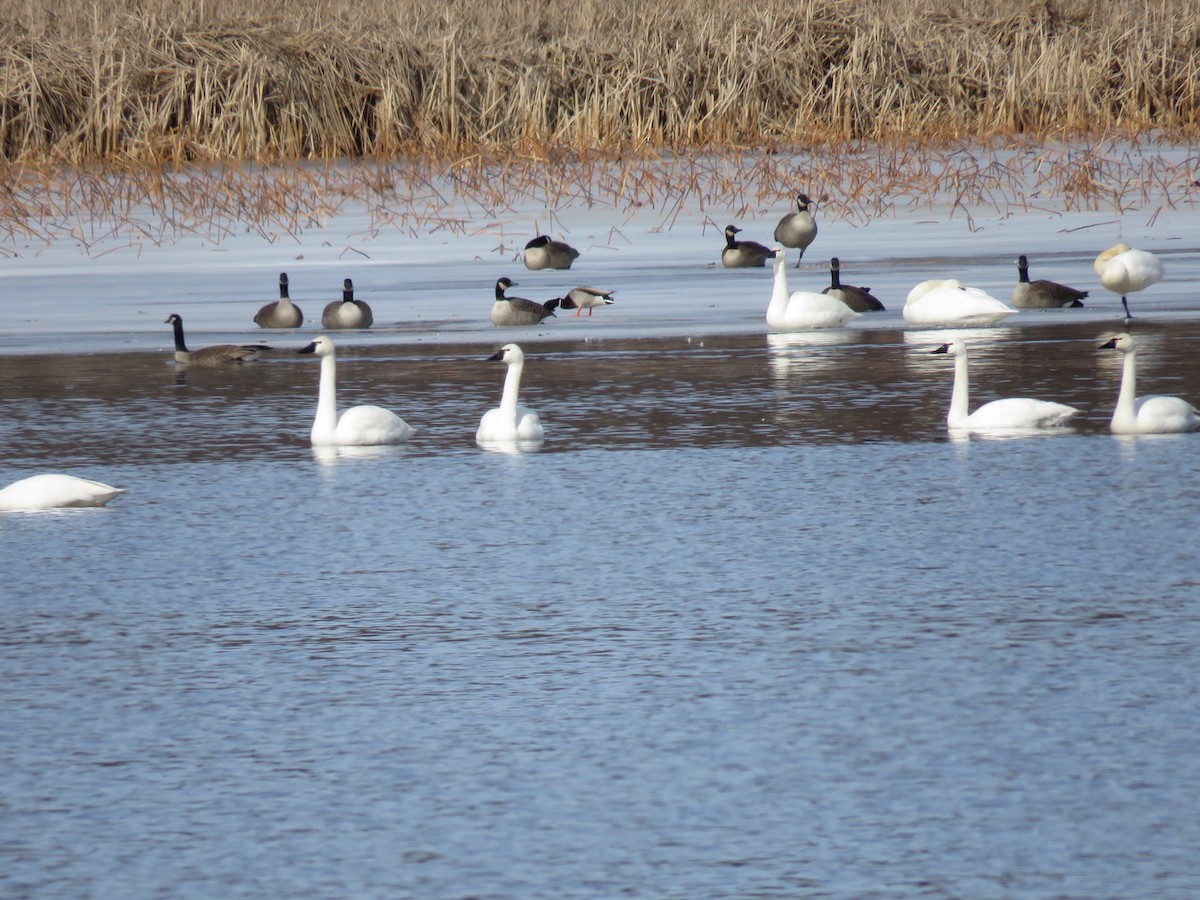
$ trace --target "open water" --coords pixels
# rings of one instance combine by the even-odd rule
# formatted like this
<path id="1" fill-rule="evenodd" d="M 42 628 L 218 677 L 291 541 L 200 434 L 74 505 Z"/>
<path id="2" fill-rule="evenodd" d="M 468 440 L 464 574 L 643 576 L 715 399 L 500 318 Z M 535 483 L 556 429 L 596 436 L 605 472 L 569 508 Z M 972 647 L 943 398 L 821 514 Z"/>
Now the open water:
<path id="1" fill-rule="evenodd" d="M 1088 309 L 1017 316 L 1010 326 L 971 330 L 973 406 L 998 396 L 1039 396 L 1082 408 L 1077 427 L 1059 436 L 952 440 L 944 425 L 952 361 L 928 354 L 948 333 L 905 329 L 898 316 L 909 271 L 934 265 L 1010 273 L 1009 251 L 965 236 L 940 244 L 938 257 L 880 262 L 887 312 L 831 334 L 765 335 L 769 272 L 729 273 L 686 262 L 672 280 L 639 257 L 605 271 L 626 292 L 589 322 L 563 316 L 541 329 L 494 331 L 456 310 L 406 338 L 404 305 L 376 291 L 376 331 L 338 337 L 340 402 L 385 404 L 419 429 L 408 446 L 320 454 L 307 444 L 319 366 L 295 353 L 318 330 L 267 335 L 276 350 L 255 366 L 182 370 L 171 364 L 164 316 L 181 305 L 198 324 L 192 345 L 263 336 L 242 324 L 273 291 L 269 259 L 260 300 L 180 298 L 166 278 L 123 268 L 139 295 L 80 291 L 83 274 L 17 270 L 10 276 L 0 386 L 1 483 L 44 470 L 72 471 L 128 489 L 106 509 L 0 515 L 0 762 L 0 894 L 6 897 L 825 898 L 1188 898 L 1200 895 L 1200 675 L 1200 565 L 1196 564 L 1200 435 L 1115 438 L 1107 430 L 1121 362 L 1098 338 L 1123 326 L 1101 289 Z M 1194 293 L 1200 254 L 1179 244 L 1164 284 L 1136 301 L 1140 389 L 1200 399 L 1200 341 Z M 472 442 L 479 416 L 498 400 L 503 367 L 483 358 L 514 338 L 527 349 L 523 401 L 540 412 L 548 437 L 540 452 L 487 453 Z M 74 305 L 39 322 L 12 305 L 39 276 Z M 1086 277 L 1089 255 L 1066 249 L 1058 260 Z M 477 285 L 486 316 L 495 263 Z M 245 272 L 213 271 L 214 284 Z"/>

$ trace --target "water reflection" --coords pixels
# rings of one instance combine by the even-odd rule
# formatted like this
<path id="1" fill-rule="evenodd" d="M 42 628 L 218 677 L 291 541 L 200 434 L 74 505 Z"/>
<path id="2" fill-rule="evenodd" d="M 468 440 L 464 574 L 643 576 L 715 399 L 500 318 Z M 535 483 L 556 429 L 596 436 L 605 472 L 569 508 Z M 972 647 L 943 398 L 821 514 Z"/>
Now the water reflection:
<path id="1" fill-rule="evenodd" d="M 509 455 L 520 455 L 539 452 L 544 446 L 544 441 L 524 440 L 477 440 L 477 446 L 487 452 Z"/>

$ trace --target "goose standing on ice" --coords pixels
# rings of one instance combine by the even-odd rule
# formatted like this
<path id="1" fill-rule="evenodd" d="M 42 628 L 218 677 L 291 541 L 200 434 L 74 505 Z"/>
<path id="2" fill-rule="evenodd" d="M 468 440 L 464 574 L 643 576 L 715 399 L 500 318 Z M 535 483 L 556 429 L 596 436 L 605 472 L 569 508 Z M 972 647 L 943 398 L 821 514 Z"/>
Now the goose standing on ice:
<path id="1" fill-rule="evenodd" d="M 373 313 L 366 301 L 356 300 L 354 296 L 354 288 L 351 278 L 345 278 L 343 286 L 343 298 L 339 301 L 333 301 L 325 306 L 322 316 L 322 327 L 329 329 L 367 329 L 373 325 Z"/>
<path id="2" fill-rule="evenodd" d="M 840 261 L 836 256 L 830 259 L 831 284 L 821 292 L 827 295 L 839 299 L 857 313 L 883 311 L 885 308 L 881 301 L 870 293 L 870 288 L 843 284 L 840 279 Z"/>
<path id="3" fill-rule="evenodd" d="M 338 413 L 336 395 L 336 355 L 333 341 L 323 334 L 298 352 L 302 354 L 314 354 L 321 358 L 321 365 L 317 409 L 311 432 L 311 443 L 315 446 L 362 446 L 394 444 L 406 441 L 415 433 L 415 429 L 394 413 L 379 406 L 369 405 L 355 406 Z"/>
<path id="4" fill-rule="evenodd" d="M 1127 302 L 1127 295 L 1144 289 L 1158 282 L 1163 278 L 1164 270 L 1162 263 L 1155 255 L 1146 251 L 1131 249 L 1130 245 L 1122 242 L 1100 253 L 1094 261 L 1094 267 L 1104 288 L 1120 296 L 1127 320 L 1132 318 Z"/>
<path id="5" fill-rule="evenodd" d="M 957 279 L 931 279 L 916 285 L 907 296 L 903 311 L 903 318 L 910 324 L 926 326 L 975 326 L 992 324 L 1019 312 L 979 289 L 964 286 Z"/>
<path id="6" fill-rule="evenodd" d="M 1200 411 L 1182 398 L 1162 395 L 1136 395 L 1136 345 L 1132 335 L 1121 333 L 1100 345 L 1097 349 L 1116 349 L 1124 355 L 1121 381 L 1118 398 L 1110 424 L 1111 432 L 1118 434 L 1141 434 L 1194 432 L 1200 429 Z"/>
<path id="7" fill-rule="evenodd" d="M 554 269 L 569 269 L 575 259 L 579 257 L 580 252 L 565 242 L 553 240 L 547 235 L 539 235 L 526 244 L 523 254 L 523 261 L 526 268 L 531 270 Z"/>
<path id="8" fill-rule="evenodd" d="M 540 303 L 521 297 L 507 297 L 506 290 L 518 284 L 507 277 L 500 277 L 495 286 L 495 299 L 490 315 L 490 321 L 497 326 L 511 326 L 534 325 L 541 323 L 545 318 L 554 316 L 554 310 L 560 303 L 559 297 Z"/>
<path id="9" fill-rule="evenodd" d="M 1034 309 L 1075 308 L 1083 306 L 1082 299 L 1088 296 L 1088 292 L 1079 290 L 1050 280 L 1041 279 L 1031 282 L 1028 273 L 1028 263 L 1026 255 L 1020 255 L 1017 260 L 1018 272 L 1018 281 L 1014 288 L 1012 296 L 1012 305 L 1018 309 Z"/>
<path id="10" fill-rule="evenodd" d="M 796 267 L 798 267 L 805 251 L 817 236 L 818 226 L 809 208 L 815 203 L 803 192 L 797 195 L 797 211 L 783 216 L 779 221 L 774 232 L 774 241 L 785 247 L 799 250 Z"/>
<path id="11" fill-rule="evenodd" d="M 260 328 L 279 329 L 299 328 L 303 322 L 303 316 L 300 308 L 293 303 L 289 297 L 288 278 L 287 273 L 279 273 L 279 300 L 262 306 L 254 317 L 254 321 Z"/>
<path id="12" fill-rule="evenodd" d="M 731 224 L 725 230 L 726 245 L 722 252 L 721 260 L 724 267 L 730 268 L 753 267 L 765 267 L 766 260 L 774 257 L 775 251 L 759 243 L 752 241 L 738 241 L 734 237 L 742 230 Z"/>
<path id="13" fill-rule="evenodd" d="M 509 343 L 505 345 L 493 355 L 487 361 L 503 361 L 508 365 L 499 407 L 488 410 L 483 416 L 477 430 L 476 441 L 480 443 L 523 441 L 535 442 L 544 440 L 544 432 L 537 413 L 519 403 L 519 388 L 524 366 L 524 354 L 518 345 Z"/>
<path id="14" fill-rule="evenodd" d="M 960 338 L 930 351 L 935 354 L 948 354 L 956 360 L 951 400 L 946 425 L 951 429 L 992 430 L 1040 430 L 1067 426 L 1079 410 L 1061 403 L 1025 398 L 1004 398 L 986 403 L 973 413 L 969 413 L 969 385 L 968 348 Z"/>
<path id="15" fill-rule="evenodd" d="M 227 364 L 251 362 L 257 360 L 262 352 L 274 349 L 264 344 L 252 345 L 215 345 L 193 351 L 187 349 L 184 337 L 182 318 L 177 314 L 172 313 L 164 322 L 173 326 L 175 351 L 174 356 L 177 364 L 196 367 L 213 367 Z"/>
<path id="16" fill-rule="evenodd" d="M 48 473 L 31 476 L 13 483 L 0 490 L 0 511 L 24 511 L 66 508 L 101 507 L 125 491 L 100 482 L 58 473 Z"/>
<path id="17" fill-rule="evenodd" d="M 778 246 L 774 251 L 774 278 L 772 294 L 766 315 L 767 324 L 773 331 L 802 331 L 842 326 L 859 315 L 843 301 L 828 294 L 804 291 L 789 293 L 786 270 L 786 250 Z"/>
<path id="18" fill-rule="evenodd" d="M 594 308 L 600 307 L 614 303 L 613 291 L 607 291 L 587 286 L 580 286 L 573 289 L 559 300 L 559 308 L 566 309 L 576 308 L 575 317 L 580 316 L 584 309 L 587 309 L 589 318 L 592 315 Z"/>

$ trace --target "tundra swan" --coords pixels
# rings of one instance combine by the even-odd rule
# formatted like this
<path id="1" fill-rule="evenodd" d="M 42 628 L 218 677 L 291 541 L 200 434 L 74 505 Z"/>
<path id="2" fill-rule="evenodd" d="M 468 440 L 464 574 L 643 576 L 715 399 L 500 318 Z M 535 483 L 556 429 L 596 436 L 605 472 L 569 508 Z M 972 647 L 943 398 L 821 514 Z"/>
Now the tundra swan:
<path id="1" fill-rule="evenodd" d="M 947 418 L 947 426 L 952 429 L 987 430 L 1037 430 L 1066 426 L 1080 411 L 1062 403 L 1025 398 L 1008 398 L 992 401 L 981 406 L 973 413 L 969 413 L 968 346 L 959 338 L 930 352 L 950 355 L 956 360 L 951 401 Z"/>
<path id="2" fill-rule="evenodd" d="M 508 366 L 499 407 L 488 410 L 481 419 L 476 435 L 476 441 L 480 443 L 522 441 L 536 442 L 544 439 L 544 432 L 537 413 L 519 404 L 519 389 L 524 363 L 524 354 L 518 345 L 509 343 L 487 359 L 490 361 L 504 361 Z"/>
<path id="3" fill-rule="evenodd" d="M 804 291 L 789 293 L 786 270 L 786 249 L 777 246 L 774 252 L 774 280 L 772 294 L 766 315 L 767 326 L 776 331 L 799 331 L 842 326 L 859 315 L 841 300 L 827 294 Z"/>
<path id="4" fill-rule="evenodd" d="M 1200 430 L 1200 411 L 1180 397 L 1160 395 L 1136 396 L 1136 343 L 1130 334 L 1121 333 L 1100 345 L 1098 349 L 1116 349 L 1124 355 L 1122 375 L 1118 397 L 1110 425 L 1111 432 L 1118 434 L 1180 433 Z"/>
<path id="5" fill-rule="evenodd" d="M 1158 282 L 1163 278 L 1164 270 L 1162 263 L 1155 255 L 1146 251 L 1131 249 L 1128 244 L 1122 242 L 1100 253 L 1094 261 L 1094 267 L 1104 288 L 1120 296 L 1127 318 L 1132 318 L 1127 302 L 1127 295 L 1144 289 Z"/>
<path id="6" fill-rule="evenodd" d="M 319 446 L 374 445 L 399 443 L 408 440 L 416 430 L 391 411 L 372 405 L 355 406 L 338 413 L 336 398 L 336 355 L 333 341 L 322 334 L 298 352 L 303 354 L 312 353 L 321 358 L 321 364 L 317 410 L 311 432 L 311 444 Z"/>
<path id="7" fill-rule="evenodd" d="M 15 482 L 0 490 L 0 511 L 38 510 L 60 508 L 101 507 L 125 491 L 99 482 L 64 474 L 48 473 L 31 476 Z"/>
<path id="8" fill-rule="evenodd" d="M 964 326 L 992 324 L 1018 312 L 980 289 L 963 286 L 957 279 L 933 279 L 918 284 L 908 294 L 903 310 L 903 318 L 911 324 L 929 326 L 943 325 Z"/>

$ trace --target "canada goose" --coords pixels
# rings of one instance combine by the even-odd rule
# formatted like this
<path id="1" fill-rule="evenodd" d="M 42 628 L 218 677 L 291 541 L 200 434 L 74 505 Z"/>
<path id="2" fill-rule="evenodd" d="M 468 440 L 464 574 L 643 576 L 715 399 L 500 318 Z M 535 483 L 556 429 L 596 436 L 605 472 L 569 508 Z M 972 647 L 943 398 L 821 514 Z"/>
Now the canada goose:
<path id="1" fill-rule="evenodd" d="M 173 325 L 175 350 L 174 357 L 177 363 L 181 365 L 208 367 L 234 363 L 251 362 L 257 360 L 262 352 L 274 349 L 264 344 L 250 345 L 216 345 L 193 351 L 188 350 L 185 343 L 182 320 L 178 314 L 171 314 L 164 323 Z"/>
<path id="2" fill-rule="evenodd" d="M 559 300 L 559 308 L 566 309 L 576 308 L 575 317 L 580 316 L 584 309 L 587 309 L 589 318 L 595 308 L 614 303 L 613 291 L 607 291 L 587 286 L 580 286 L 573 289 Z"/>
<path id="3" fill-rule="evenodd" d="M 519 404 L 519 389 L 524 363 L 524 354 L 518 345 L 509 343 L 486 360 L 504 362 L 508 365 L 499 407 L 488 410 L 481 419 L 476 436 L 477 442 L 540 441 L 544 439 L 544 432 L 537 413 Z"/>
<path id="4" fill-rule="evenodd" d="M 64 474 L 48 473 L 31 476 L 15 482 L 0 490 L 0 510 L 7 511 L 37 510 L 63 508 L 100 507 L 125 491 L 100 482 Z"/>
<path id="5" fill-rule="evenodd" d="M 752 241 L 736 241 L 734 236 L 742 230 L 731 224 L 725 230 L 726 245 L 722 253 L 721 259 L 723 266 L 731 268 L 750 267 L 764 267 L 767 259 L 774 257 L 775 251 L 759 243 Z"/>
<path id="6" fill-rule="evenodd" d="M 935 354 L 946 354 L 956 359 L 951 400 L 946 425 L 952 429 L 997 430 L 1038 430 L 1066 426 L 1080 410 L 1055 402 L 1024 398 L 1004 398 L 986 403 L 973 413 L 969 413 L 969 374 L 967 345 L 959 338 L 930 351 Z"/>
<path id="7" fill-rule="evenodd" d="M 1122 376 L 1118 397 L 1110 425 L 1111 432 L 1118 434 L 1178 433 L 1200 431 L 1200 411 L 1182 398 L 1162 395 L 1150 395 L 1136 396 L 1136 353 L 1134 337 L 1126 333 L 1121 333 L 1099 345 L 1098 349 L 1115 349 L 1124 354 Z"/>
<path id="8" fill-rule="evenodd" d="M 871 294 L 869 287 L 858 287 L 851 285 L 842 284 L 840 280 L 840 260 L 834 256 L 830 261 L 831 285 L 821 292 L 839 299 L 856 312 L 884 311 L 885 307 L 878 299 Z"/>
<path id="9" fill-rule="evenodd" d="M 1154 254 L 1144 251 L 1131 249 L 1128 244 L 1122 242 L 1100 253 L 1094 261 L 1094 267 L 1104 288 L 1120 296 L 1127 319 L 1132 318 L 1127 302 L 1127 294 L 1140 291 L 1160 281 L 1164 274 L 1163 264 Z"/>
<path id="10" fill-rule="evenodd" d="M 493 325 L 504 326 L 537 325 L 546 318 L 554 315 L 553 310 L 561 303 L 558 298 L 541 303 L 519 297 L 506 297 L 505 290 L 518 284 L 507 277 L 501 277 L 497 282 L 495 288 L 495 300 L 489 317 Z"/>
<path id="11" fill-rule="evenodd" d="M 829 294 L 805 291 L 789 292 L 786 271 L 786 249 L 777 246 L 773 256 L 774 278 L 772 295 L 766 314 L 766 320 L 769 327 L 776 331 L 799 331 L 842 326 L 859 315 L 841 300 Z"/>
<path id="12" fill-rule="evenodd" d="M 817 236 L 818 227 L 809 207 L 815 204 L 804 192 L 797 195 L 797 211 L 786 215 L 781 218 L 774 231 L 774 241 L 785 247 L 798 249 L 797 266 L 799 266 L 804 252 Z"/>
<path id="13" fill-rule="evenodd" d="M 345 278 L 343 286 L 343 298 L 339 301 L 333 301 L 325 306 L 322 316 L 322 327 L 329 329 L 367 329 L 373 325 L 373 316 L 370 306 L 364 301 L 354 299 L 354 288 L 351 278 Z"/>
<path id="14" fill-rule="evenodd" d="M 531 240 L 526 244 L 523 255 L 524 264 L 529 270 L 554 269 L 569 269 L 576 258 L 580 255 L 579 251 L 564 242 L 553 240 L 547 235 L 541 235 Z"/>
<path id="15" fill-rule="evenodd" d="M 963 286 L 957 279 L 931 279 L 916 285 L 907 296 L 903 311 L 903 318 L 911 324 L 930 326 L 968 326 L 992 324 L 1018 312 L 980 289 Z"/>
<path id="16" fill-rule="evenodd" d="M 338 413 L 336 397 L 336 355 L 334 343 L 328 336 L 321 335 L 298 352 L 302 354 L 312 353 L 321 358 L 321 366 L 317 410 L 311 432 L 311 443 L 315 446 L 377 445 L 398 443 L 408 440 L 416 431 L 393 412 L 378 406 L 370 405 L 355 406 Z"/>
<path id="17" fill-rule="evenodd" d="M 1017 259 L 1018 271 L 1018 281 L 1013 290 L 1012 299 L 1013 306 L 1019 309 L 1048 309 L 1068 307 L 1074 308 L 1083 306 L 1082 299 L 1088 296 L 1088 292 L 1079 290 L 1053 281 L 1041 279 L 1031 282 L 1029 278 L 1027 256 L 1021 255 Z"/>
<path id="18" fill-rule="evenodd" d="M 291 301 L 288 291 L 288 277 L 286 273 L 279 273 L 279 300 L 262 306 L 254 317 L 254 323 L 263 328 L 296 328 L 301 326 L 303 322 L 303 316 L 300 308 Z"/>

